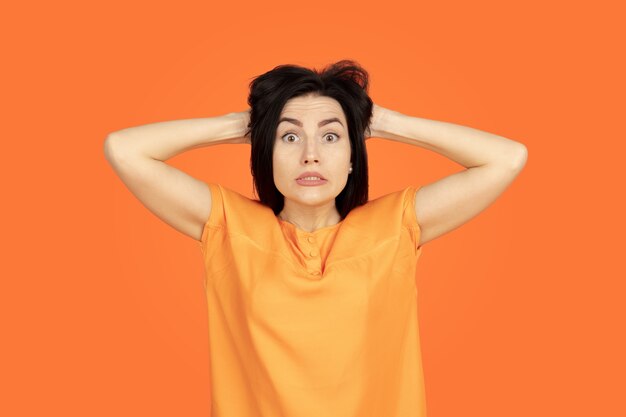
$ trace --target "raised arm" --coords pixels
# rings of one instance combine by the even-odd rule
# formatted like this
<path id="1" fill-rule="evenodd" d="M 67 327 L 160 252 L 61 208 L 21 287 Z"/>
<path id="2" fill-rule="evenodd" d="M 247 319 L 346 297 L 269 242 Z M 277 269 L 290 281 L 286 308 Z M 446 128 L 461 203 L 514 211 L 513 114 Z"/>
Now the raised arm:
<path id="1" fill-rule="evenodd" d="M 422 186 L 416 194 L 415 201 L 416 216 L 421 229 L 420 246 L 464 224 L 492 204 L 508 187 L 525 166 L 528 153 L 525 145 L 507 138 L 473 128 L 455 124 L 409 116 L 375 105 L 372 118 L 372 136 L 393 140 L 422 147 L 442 155 L 464 166 L 465 170 L 452 174 L 430 184 Z"/>
<path id="2" fill-rule="evenodd" d="M 199 241 L 204 224 L 210 215 L 211 205 L 211 193 L 205 183 L 165 163 L 165 161 L 182 152 L 201 147 L 220 144 L 250 143 L 248 136 L 244 136 L 247 131 L 249 116 L 248 111 L 228 113 L 222 116 L 161 122 L 123 129 L 109 134 L 104 143 L 104 151 L 105 157 L 121 180 L 136 198 L 154 214 L 176 230 Z"/>

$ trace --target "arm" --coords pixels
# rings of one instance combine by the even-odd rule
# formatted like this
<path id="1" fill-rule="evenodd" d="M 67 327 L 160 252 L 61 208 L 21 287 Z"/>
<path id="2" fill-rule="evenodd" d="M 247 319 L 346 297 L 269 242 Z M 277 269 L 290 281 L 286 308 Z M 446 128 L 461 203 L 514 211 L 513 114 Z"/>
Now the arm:
<path id="1" fill-rule="evenodd" d="M 104 150 L 105 157 L 118 176 L 135 197 L 150 211 L 166 223 L 182 233 L 200 241 L 204 225 L 210 214 L 212 200 L 210 190 L 205 183 L 163 162 L 184 151 L 200 147 L 219 144 L 250 143 L 245 135 L 250 114 L 246 111 L 215 117 L 161 122 L 124 129 L 111 133 L 105 141 Z"/>
<path id="2" fill-rule="evenodd" d="M 373 136 L 422 147 L 440 154 L 464 166 L 466 169 L 429 184 L 421 187 L 416 194 L 415 202 L 416 214 L 421 229 L 420 244 L 421 245 L 462 225 L 488 207 L 503 193 L 522 170 L 527 160 L 527 149 L 523 144 L 500 136 L 461 125 L 409 116 L 375 105 L 371 129 Z"/>
<path id="3" fill-rule="evenodd" d="M 132 152 L 161 161 L 165 161 L 183 152 L 200 147 L 219 144 L 228 144 L 249 143 L 249 136 L 244 137 L 249 119 L 248 111 L 235 112 L 216 117 L 189 119 L 160 122 L 123 129 L 109 134 L 105 143 L 105 149 L 113 145 L 117 148 L 124 147 L 124 152 Z"/>

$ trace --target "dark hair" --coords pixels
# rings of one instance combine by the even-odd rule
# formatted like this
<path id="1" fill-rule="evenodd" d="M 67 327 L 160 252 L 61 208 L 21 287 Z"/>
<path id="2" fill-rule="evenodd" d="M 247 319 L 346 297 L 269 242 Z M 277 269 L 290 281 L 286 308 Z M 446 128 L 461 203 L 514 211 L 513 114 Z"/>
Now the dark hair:
<path id="1" fill-rule="evenodd" d="M 367 93 L 369 84 L 367 71 L 354 61 L 348 60 L 341 60 L 319 71 L 295 65 L 280 65 L 250 81 L 250 92 L 248 98 L 250 109 L 250 118 L 246 135 L 250 137 L 251 145 L 251 159 L 250 164 L 254 185 L 261 203 L 273 209 L 275 216 L 284 208 L 284 197 L 276 187 L 273 177 L 273 152 L 279 117 L 286 102 L 292 98 L 312 93 L 333 98 L 339 102 L 347 120 L 351 151 L 352 171 L 343 190 L 334 200 L 342 221 L 353 208 L 368 203 L 368 168 L 365 135 L 369 135 L 369 127 L 372 114 L 373 103 Z"/>

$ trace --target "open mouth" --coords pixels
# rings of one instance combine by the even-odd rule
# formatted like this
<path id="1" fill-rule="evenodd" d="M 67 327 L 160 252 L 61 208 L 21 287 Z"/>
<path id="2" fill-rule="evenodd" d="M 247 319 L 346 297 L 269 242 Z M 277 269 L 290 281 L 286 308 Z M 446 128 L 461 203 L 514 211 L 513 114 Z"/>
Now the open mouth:
<path id="1" fill-rule="evenodd" d="M 324 184 L 328 181 L 319 177 L 309 176 L 305 177 L 296 179 L 296 182 L 301 185 L 309 186 L 314 185 L 320 185 Z"/>

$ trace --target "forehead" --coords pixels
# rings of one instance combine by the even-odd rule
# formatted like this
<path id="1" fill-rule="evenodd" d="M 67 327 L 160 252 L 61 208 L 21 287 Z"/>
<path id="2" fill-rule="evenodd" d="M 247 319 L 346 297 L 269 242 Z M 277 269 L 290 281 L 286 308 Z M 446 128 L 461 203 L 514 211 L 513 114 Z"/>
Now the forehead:
<path id="1" fill-rule="evenodd" d="M 308 117 L 317 118 L 322 115 L 325 116 L 335 116 L 345 120 L 342 108 L 338 101 L 330 97 L 309 95 L 305 96 L 295 97 L 286 102 L 281 112 L 281 116 L 294 117 L 304 119 Z"/>

